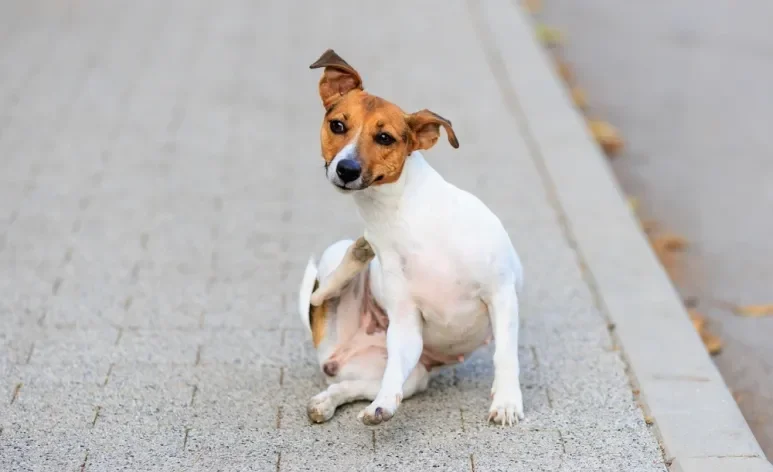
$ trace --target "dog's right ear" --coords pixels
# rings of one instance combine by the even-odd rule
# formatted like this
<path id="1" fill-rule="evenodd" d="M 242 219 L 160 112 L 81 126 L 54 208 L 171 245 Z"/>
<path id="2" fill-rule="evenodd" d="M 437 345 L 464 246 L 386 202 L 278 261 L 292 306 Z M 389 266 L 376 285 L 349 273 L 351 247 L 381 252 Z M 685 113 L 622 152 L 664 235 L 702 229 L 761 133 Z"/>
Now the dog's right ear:
<path id="1" fill-rule="evenodd" d="M 363 90 L 362 81 L 357 71 L 331 49 L 327 49 L 317 61 L 310 65 L 310 69 L 325 68 L 319 83 L 319 93 L 325 107 L 328 107 L 339 98 L 352 90 L 356 89 Z"/>

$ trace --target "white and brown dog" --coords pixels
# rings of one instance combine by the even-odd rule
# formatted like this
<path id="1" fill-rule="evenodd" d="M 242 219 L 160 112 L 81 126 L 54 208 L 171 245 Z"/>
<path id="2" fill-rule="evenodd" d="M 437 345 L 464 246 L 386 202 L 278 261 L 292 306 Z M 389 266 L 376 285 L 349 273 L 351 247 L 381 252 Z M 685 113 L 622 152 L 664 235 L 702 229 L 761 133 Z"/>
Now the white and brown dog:
<path id="1" fill-rule="evenodd" d="M 494 375 L 489 421 L 511 425 L 523 418 L 523 404 L 519 378 L 518 341 L 519 322 L 518 299 L 523 277 L 521 262 L 500 220 L 476 197 L 444 180 L 418 152 L 436 144 L 443 126 L 454 149 L 459 145 L 450 122 L 427 109 L 408 115 L 396 105 L 365 92 L 359 73 L 332 50 L 326 51 L 310 68 L 325 68 L 318 88 L 325 110 L 320 139 L 327 180 L 341 191 L 352 195 L 366 228 L 362 239 L 338 241 L 326 249 L 317 265 L 310 259 L 301 287 L 299 301 L 300 316 L 310 331 L 329 388 L 309 400 L 308 415 L 315 423 L 329 420 L 339 405 L 356 400 L 373 400 L 358 416 L 364 424 L 378 424 L 393 417 L 401 400 L 427 388 L 431 368 L 458 362 L 494 337 Z"/>

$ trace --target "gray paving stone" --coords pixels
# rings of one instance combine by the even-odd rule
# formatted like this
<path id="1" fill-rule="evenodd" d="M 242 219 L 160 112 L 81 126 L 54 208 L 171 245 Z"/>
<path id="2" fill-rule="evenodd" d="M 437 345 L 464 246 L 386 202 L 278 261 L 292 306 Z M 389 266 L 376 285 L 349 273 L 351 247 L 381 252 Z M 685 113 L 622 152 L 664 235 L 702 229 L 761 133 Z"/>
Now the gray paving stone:
<path id="1" fill-rule="evenodd" d="M 209 334 L 198 331 L 170 330 L 159 330 L 124 330 L 119 342 L 114 346 L 115 358 L 118 362 L 135 363 L 164 363 L 187 364 L 192 365 L 196 362 L 200 346 Z"/>
<path id="2" fill-rule="evenodd" d="M 657 447 L 649 439 L 650 433 L 638 425 L 633 425 L 614 429 L 588 428 L 569 430 L 562 430 L 561 437 L 566 455 L 560 470 L 570 471 L 577 470 L 618 471 L 662 471 L 666 470 L 662 462 L 658 457 L 660 453 Z M 627 439 L 621 441 L 621 436 Z"/>
<path id="3" fill-rule="evenodd" d="M 66 388 L 52 385 L 26 385 L 21 383 L 12 386 L 6 397 L 7 401 L 13 400 L 6 410 L 6 415 L 0 419 L 3 429 L 16 427 L 26 431 L 65 431 L 69 429 L 84 429 L 91 425 L 95 416 L 100 394 L 97 386 L 91 385 L 70 386 Z"/>
<path id="4" fill-rule="evenodd" d="M 230 429 L 208 428 L 206 429 L 193 429 L 189 431 L 185 451 L 189 470 L 212 470 L 218 468 L 225 470 L 237 470 L 263 472 L 283 470 L 276 465 L 282 464 L 280 445 L 281 441 L 275 430 L 258 429 L 237 431 Z"/>
<path id="5" fill-rule="evenodd" d="M 79 385 L 96 386 L 103 385 L 111 368 L 108 363 L 104 363 L 102 371 L 91 364 L 73 364 L 63 365 L 41 364 L 11 364 L 0 377 L 12 385 L 19 383 L 29 386 L 51 387 L 58 386 L 65 388 L 70 385 Z"/>
<path id="6" fill-rule="evenodd" d="M 282 378 L 287 376 L 286 370 L 280 367 L 264 365 L 207 364 L 200 364 L 194 368 L 193 373 L 197 385 L 207 385 L 211 388 L 220 390 L 225 392 L 231 389 L 256 391 L 262 388 L 272 388 L 279 385 Z"/>
<path id="7" fill-rule="evenodd" d="M 432 432 L 427 429 L 422 431 L 398 429 L 388 431 L 377 431 L 376 436 L 374 457 L 366 470 L 394 470 L 398 469 L 417 470 L 457 470 L 464 471 L 471 470 L 470 454 L 465 434 L 461 431 L 453 432 L 440 431 Z"/>
<path id="8" fill-rule="evenodd" d="M 563 457 L 560 433 L 556 431 L 546 430 L 536 430 L 520 428 L 514 431 L 507 431 L 500 428 L 489 428 L 475 432 L 469 439 L 470 446 L 476 471 L 556 471 L 561 467 Z"/>
<path id="9" fill-rule="evenodd" d="M 35 344 L 28 362 L 34 365 L 91 365 L 104 372 L 103 367 L 109 364 L 118 336 L 119 330 L 111 327 L 96 329 L 76 329 L 50 330 L 42 331 L 31 338 Z"/>
<path id="10" fill-rule="evenodd" d="M 3 452 L 0 456 L 0 469 L 7 471 L 41 471 L 52 470 L 68 472 L 75 472 L 81 469 L 88 451 L 88 444 L 84 432 L 64 431 L 47 431 L 32 427 L 25 428 L 13 431 L 5 428 L 0 436 L 0 448 Z"/>
<path id="11" fill-rule="evenodd" d="M 130 428 L 174 427 L 183 428 L 189 425 L 194 412 L 191 407 L 197 387 L 192 366 L 187 366 L 164 364 L 129 364 L 112 366 L 110 373 L 94 401 L 100 408 L 98 420 L 94 422 L 94 430 L 125 427 Z"/>
<path id="12" fill-rule="evenodd" d="M 225 363 L 241 365 L 249 364 L 256 365 L 269 365 L 280 366 L 284 364 L 286 360 L 282 357 L 283 351 L 283 332 L 279 330 L 266 331 L 260 330 L 247 330 L 229 329 L 212 331 L 201 351 L 201 364 L 218 363 Z"/>
<path id="13" fill-rule="evenodd" d="M 271 388 L 263 388 L 259 390 L 213 389 L 206 385 L 198 387 L 191 409 L 190 427 L 203 429 L 216 428 L 224 424 L 236 430 L 269 429 L 281 427 L 285 415 L 280 410 L 281 401 L 278 395 L 278 386 Z"/>
<path id="14" fill-rule="evenodd" d="M 157 471 L 168 470 L 185 470 L 186 459 L 183 453 L 183 444 L 185 440 L 185 429 L 168 427 L 162 428 L 133 427 L 121 426 L 117 427 L 95 429 L 89 436 L 88 444 L 89 454 L 85 469 L 96 471 L 137 470 Z"/>

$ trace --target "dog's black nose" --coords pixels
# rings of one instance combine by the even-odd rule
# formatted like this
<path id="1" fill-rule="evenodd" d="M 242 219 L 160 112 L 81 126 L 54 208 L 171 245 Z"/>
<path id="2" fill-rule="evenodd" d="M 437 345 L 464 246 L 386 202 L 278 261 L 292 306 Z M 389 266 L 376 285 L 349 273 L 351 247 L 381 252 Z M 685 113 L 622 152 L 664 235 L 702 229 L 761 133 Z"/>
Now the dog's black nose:
<path id="1" fill-rule="evenodd" d="M 362 170 L 360 164 L 354 159 L 348 158 L 340 161 L 336 168 L 336 172 L 339 177 L 344 183 L 348 183 L 353 181 L 357 179 L 361 174 Z"/>

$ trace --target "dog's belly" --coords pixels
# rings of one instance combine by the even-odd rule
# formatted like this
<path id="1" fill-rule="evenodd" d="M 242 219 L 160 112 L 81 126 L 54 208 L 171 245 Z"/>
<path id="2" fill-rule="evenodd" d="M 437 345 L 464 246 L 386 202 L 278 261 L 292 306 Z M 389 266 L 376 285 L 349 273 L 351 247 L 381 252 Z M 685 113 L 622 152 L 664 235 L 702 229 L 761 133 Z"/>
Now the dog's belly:
<path id="1" fill-rule="evenodd" d="M 484 344 L 491 335 L 491 325 L 486 306 L 480 301 L 459 302 L 456 307 L 442 311 L 436 311 L 430 308 L 419 305 L 423 320 L 423 335 L 425 350 L 430 355 L 436 354 L 442 357 L 447 357 L 450 362 L 461 356 L 466 356 Z"/>
<path id="2" fill-rule="evenodd" d="M 453 255 L 454 251 L 445 251 L 425 250 L 421 253 L 414 253 L 409 256 L 405 266 L 405 273 L 412 298 L 421 313 L 423 321 L 424 358 L 434 358 L 432 364 L 436 365 L 459 362 L 461 356 L 466 356 L 481 346 L 491 336 L 491 326 L 487 307 L 481 298 L 481 288 L 464 263 L 442 254 L 446 252 Z"/>

